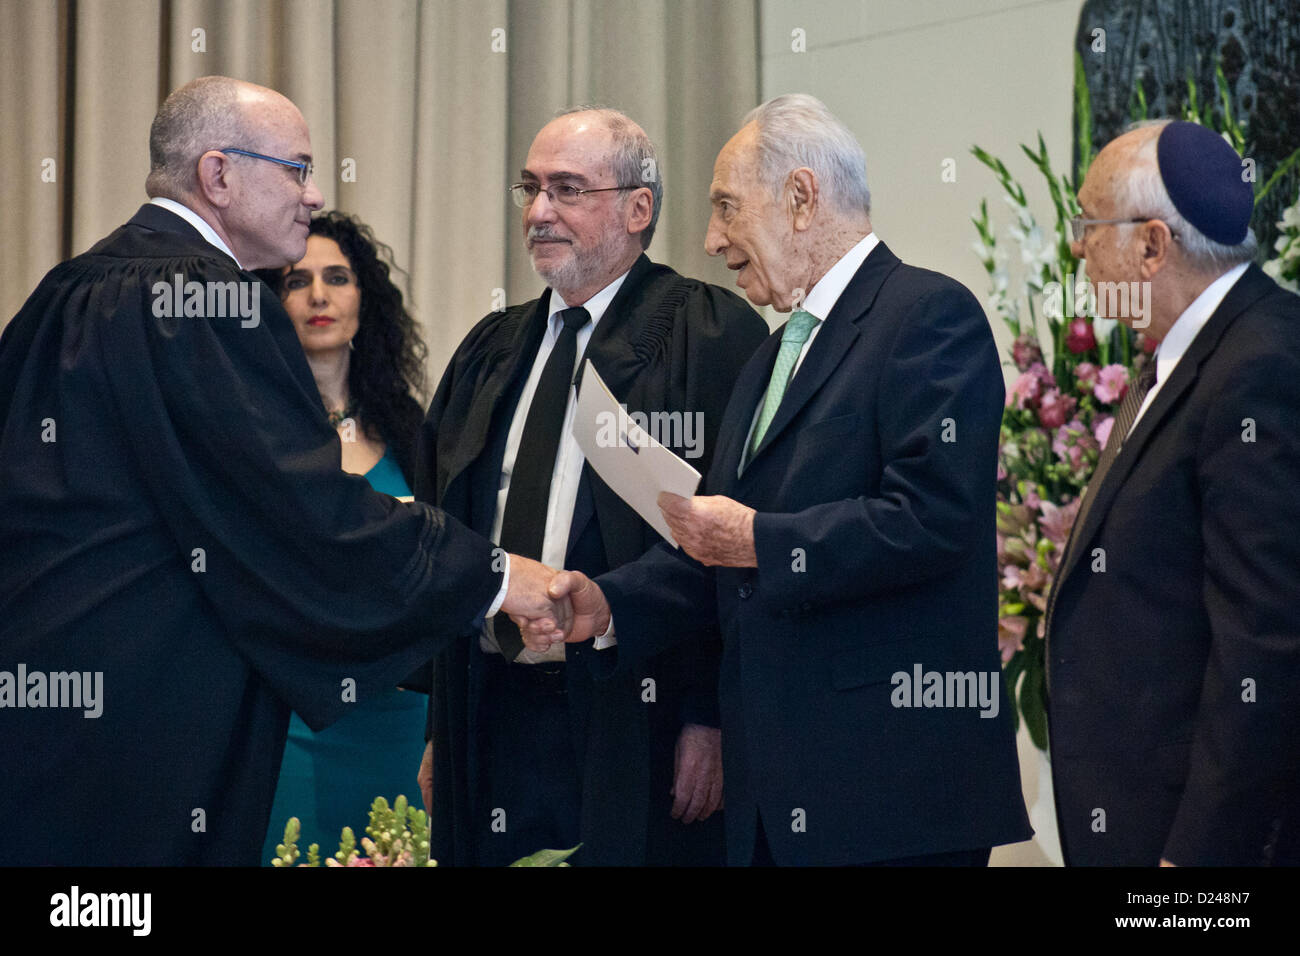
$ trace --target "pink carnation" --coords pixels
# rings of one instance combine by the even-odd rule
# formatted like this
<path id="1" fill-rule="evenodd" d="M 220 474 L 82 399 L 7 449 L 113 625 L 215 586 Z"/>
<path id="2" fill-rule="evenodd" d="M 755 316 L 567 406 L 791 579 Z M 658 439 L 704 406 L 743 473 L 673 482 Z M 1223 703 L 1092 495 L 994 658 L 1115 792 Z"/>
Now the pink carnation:
<path id="1" fill-rule="evenodd" d="M 1039 406 L 1038 413 L 1039 420 L 1043 427 L 1051 429 L 1060 427 L 1073 413 L 1077 403 L 1073 397 L 1063 396 L 1057 389 L 1053 388 L 1042 396 Z"/>
<path id="2" fill-rule="evenodd" d="M 1098 401 L 1109 404 L 1119 402 L 1127 390 L 1128 382 L 1128 370 L 1121 364 L 1111 364 L 1101 369 L 1098 375 L 1098 380 L 1093 392 Z"/>
<path id="3" fill-rule="evenodd" d="M 1096 346 L 1096 340 L 1091 323 L 1084 319 L 1075 319 L 1069 323 L 1066 339 L 1066 348 L 1074 354 L 1080 354 L 1088 351 Z"/>
<path id="4" fill-rule="evenodd" d="M 1020 375 L 1007 396 L 1007 405 L 1015 404 L 1016 408 L 1021 409 L 1037 407 L 1039 400 L 1046 390 L 1056 387 L 1055 379 L 1042 363 L 1035 363 Z"/>
<path id="5" fill-rule="evenodd" d="M 1016 338 L 1011 347 L 1012 359 L 1017 368 L 1022 372 L 1027 371 L 1033 364 L 1042 362 L 1043 356 L 1042 352 L 1035 338 L 1028 334 L 1022 334 Z"/>

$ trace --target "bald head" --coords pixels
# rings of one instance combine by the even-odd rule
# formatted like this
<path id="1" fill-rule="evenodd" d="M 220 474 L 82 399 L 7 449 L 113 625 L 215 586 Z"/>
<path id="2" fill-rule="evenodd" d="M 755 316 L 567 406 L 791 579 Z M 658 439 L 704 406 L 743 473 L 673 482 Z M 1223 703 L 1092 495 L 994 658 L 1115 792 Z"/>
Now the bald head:
<path id="1" fill-rule="evenodd" d="M 150 171 L 145 185 L 149 197 L 164 197 L 181 201 L 197 192 L 197 161 L 208 150 L 239 147 L 258 151 L 261 144 L 256 116 L 265 117 L 268 111 L 283 113 L 286 109 L 296 115 L 298 111 L 288 99 L 271 89 L 225 76 L 206 76 L 191 81 L 169 95 L 154 118 L 150 132 Z"/>

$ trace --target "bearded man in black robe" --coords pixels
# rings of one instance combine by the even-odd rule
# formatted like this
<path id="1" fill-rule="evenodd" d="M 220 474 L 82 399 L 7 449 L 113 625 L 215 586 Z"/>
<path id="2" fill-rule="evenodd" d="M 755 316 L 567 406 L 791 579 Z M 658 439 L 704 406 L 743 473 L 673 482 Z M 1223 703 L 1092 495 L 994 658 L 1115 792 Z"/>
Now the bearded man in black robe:
<path id="1" fill-rule="evenodd" d="M 715 435 L 738 370 L 768 334 L 767 326 L 745 302 L 727 290 L 682 276 L 645 256 L 663 198 L 654 146 L 640 127 L 618 111 L 580 108 L 557 116 L 534 139 L 514 193 L 533 266 L 550 286 L 540 298 L 487 316 L 465 338 L 446 371 L 428 413 L 417 458 L 416 493 L 507 548 L 551 564 L 604 571 L 634 560 L 660 540 L 658 534 L 604 484 L 586 462 L 571 433 L 577 390 L 587 359 L 620 403 L 650 426 L 651 435 L 702 471 L 709 466 Z M 428 750 L 420 775 L 433 818 L 432 851 L 444 865 L 499 865 L 542 847 L 582 847 L 571 861 L 578 865 L 721 864 L 723 787 L 716 697 L 720 643 L 687 644 L 621 679 L 596 683 L 586 667 L 593 641 L 538 655 L 523 650 L 511 621 L 499 616 L 467 640 L 451 643 L 433 667 Z"/>
<path id="2" fill-rule="evenodd" d="M 291 707 L 318 730 L 433 657 L 444 643 L 490 613 L 543 607 L 546 570 L 535 562 L 506 556 L 455 519 L 424 504 L 403 504 L 341 470 L 339 437 L 329 422 L 293 328 L 278 299 L 247 270 L 296 262 L 305 253 L 309 216 L 323 201 L 310 177 L 311 147 L 306 123 L 292 103 L 274 91 L 223 77 L 205 77 L 186 85 L 166 99 L 150 130 L 149 204 L 103 242 L 50 272 L 0 337 L 0 768 L 0 864 L 256 864 L 267 825 Z"/>

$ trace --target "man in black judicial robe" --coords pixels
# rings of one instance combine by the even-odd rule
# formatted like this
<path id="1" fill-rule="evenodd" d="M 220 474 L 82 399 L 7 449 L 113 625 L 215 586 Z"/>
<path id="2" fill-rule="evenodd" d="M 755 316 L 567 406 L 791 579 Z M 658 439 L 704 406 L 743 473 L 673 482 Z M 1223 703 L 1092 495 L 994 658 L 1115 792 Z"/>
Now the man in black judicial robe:
<path id="1" fill-rule="evenodd" d="M 708 465 L 721 416 L 738 370 L 767 334 L 766 324 L 738 296 L 651 262 L 642 251 L 649 241 L 661 199 L 661 185 L 631 178 L 654 165 L 653 147 L 638 126 L 614 111 L 575 111 L 561 115 L 537 134 L 523 171 L 524 226 L 535 268 L 552 284 L 540 298 L 485 317 L 463 341 L 440 383 L 422 433 L 415 492 L 485 535 L 503 527 L 521 475 L 519 461 L 535 423 L 533 382 L 559 329 L 556 294 L 569 306 L 588 306 L 596 327 L 574 349 L 578 376 L 585 358 L 630 412 L 670 412 L 683 422 L 682 432 L 655 436 L 702 472 Z M 432 853 L 442 864 L 493 865 L 548 846 L 582 844 L 575 865 L 722 864 L 721 814 L 709 814 L 722 795 L 716 690 L 719 645 L 699 642 L 660 656 L 626 678 L 595 684 L 585 662 L 593 644 L 571 644 L 560 662 L 511 662 L 476 633 L 444 650 L 434 667 L 430 722 L 432 781 Z M 561 444 L 545 504 L 547 525 L 571 515 L 567 533 L 540 557 L 596 573 L 636 559 L 661 538 L 603 483 L 575 449 Z M 511 444 L 511 426 L 528 416 L 521 442 Z M 577 481 L 576 498 L 561 489 L 566 474 Z M 564 196 L 564 186 L 595 192 Z M 547 741 L 547 727 L 555 728 L 561 740 Z M 504 506 L 497 491 L 509 480 Z M 537 702 L 551 692 L 554 707 Z M 576 391 L 567 389 L 570 415 Z"/>
<path id="2" fill-rule="evenodd" d="M 272 90 L 211 76 L 184 86 L 166 100 L 151 130 L 150 203 L 107 239 L 50 272 L 0 337 L 0 767 L 0 864 L 259 864 L 291 706 L 314 728 L 326 727 L 356 701 L 389 687 L 489 609 L 504 588 L 488 541 L 434 508 L 400 503 L 340 469 L 340 449 L 290 322 L 275 296 L 247 270 L 293 262 L 304 254 L 308 216 L 322 201 L 309 176 L 310 140 L 298 109 Z M 507 610 L 533 573 L 527 561 L 511 560 Z M 225 154 L 227 144 L 263 157 Z"/>

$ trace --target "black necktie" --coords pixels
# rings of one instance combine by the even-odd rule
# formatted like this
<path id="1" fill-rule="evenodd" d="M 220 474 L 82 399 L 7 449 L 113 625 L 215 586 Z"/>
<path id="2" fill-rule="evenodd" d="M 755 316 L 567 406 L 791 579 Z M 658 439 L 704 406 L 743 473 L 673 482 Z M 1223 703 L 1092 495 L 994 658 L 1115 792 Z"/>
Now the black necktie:
<path id="1" fill-rule="evenodd" d="M 551 483 L 574 372 L 578 331 L 590 323 L 590 315 L 584 307 L 564 309 L 558 314 L 563 326 L 543 369 L 532 398 L 511 474 L 499 545 L 507 552 L 541 560 Z M 494 619 L 494 630 L 498 646 L 508 661 L 513 661 L 524 647 L 520 632 L 506 613 L 499 613 Z"/>
<path id="2" fill-rule="evenodd" d="M 1126 393 L 1115 416 L 1112 428 L 1095 470 L 1087 485 L 1062 558 L 1057 570 L 1058 580 L 1054 582 L 1048 608 L 1048 618 L 1049 624 L 1056 593 L 1059 589 L 1059 576 L 1064 570 L 1083 528 L 1089 510 L 1102 484 L 1129 432 L 1148 393 L 1157 381 L 1157 363 L 1153 355 Z"/>

